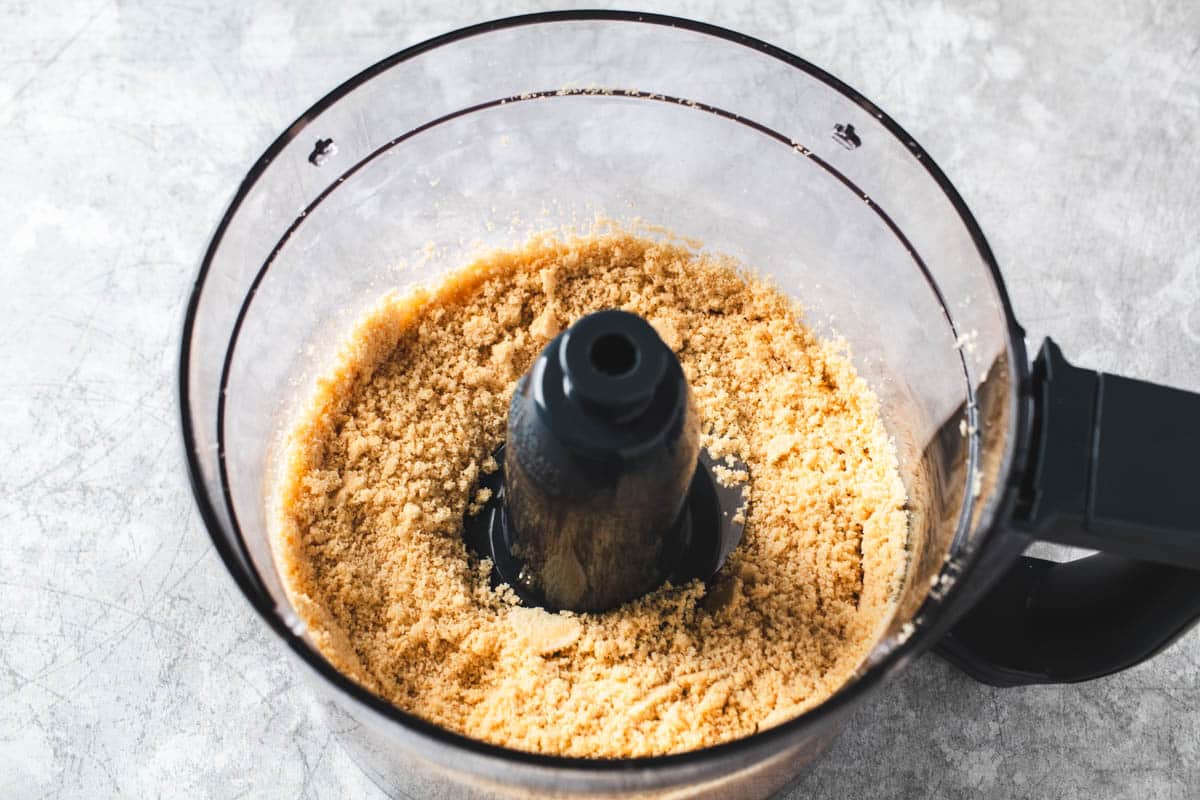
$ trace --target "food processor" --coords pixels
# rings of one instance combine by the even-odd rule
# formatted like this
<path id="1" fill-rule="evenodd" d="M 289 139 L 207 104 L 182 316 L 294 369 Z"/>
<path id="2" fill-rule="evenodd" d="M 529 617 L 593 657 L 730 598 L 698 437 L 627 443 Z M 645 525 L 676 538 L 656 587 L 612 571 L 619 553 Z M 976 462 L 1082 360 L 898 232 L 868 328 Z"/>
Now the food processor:
<path id="1" fill-rule="evenodd" d="M 922 148 L 878 107 L 820 68 L 762 41 L 696 22 L 644 13 L 573 11 L 510 18 L 466 28 L 401 51 L 342 84 L 293 123 L 252 167 L 212 237 L 186 313 L 179 375 L 183 434 L 194 495 L 216 547 L 249 602 L 312 677 L 353 758 L 381 786 L 402 796 L 531 797 L 765 798 L 788 782 L 828 744 L 852 709 L 923 651 L 933 648 L 971 675 L 996 686 L 1088 680 L 1131 666 L 1160 651 L 1200 616 L 1200 395 L 1072 366 L 1049 339 L 1031 361 L 988 244 L 963 200 Z M 331 667 L 309 638 L 276 572 L 267 528 L 273 469 L 283 435 L 351 324 L 385 292 L 433 282 L 481 250 L 515 244 L 538 230 L 588 227 L 598 216 L 631 224 L 642 220 L 755 268 L 803 305 L 806 323 L 820 336 L 844 339 L 859 373 L 879 396 L 884 424 L 894 440 L 908 500 L 908 562 L 891 621 L 856 675 L 830 699 L 794 719 L 737 741 L 680 754 L 628 759 L 563 758 L 505 749 L 446 731 L 388 704 Z M 1037 539 L 1103 551 L 1063 564 L 1021 555 Z M 706 569 L 715 568 L 736 531 L 717 530 Z M 598 609 L 644 589 L 643 583 L 588 600 Z"/>

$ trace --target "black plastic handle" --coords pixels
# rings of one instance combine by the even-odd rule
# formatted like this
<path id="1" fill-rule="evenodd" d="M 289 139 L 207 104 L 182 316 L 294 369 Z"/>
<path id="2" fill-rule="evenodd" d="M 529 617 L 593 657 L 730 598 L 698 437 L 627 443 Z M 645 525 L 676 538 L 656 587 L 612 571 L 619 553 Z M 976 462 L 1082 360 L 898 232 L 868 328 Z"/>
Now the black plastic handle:
<path id="1" fill-rule="evenodd" d="M 1056 343 L 1047 338 L 1034 365 L 1034 385 L 1038 395 L 1034 448 L 1035 459 L 1019 520 L 1039 539 L 1127 555 L 1134 558 L 1200 569 L 1200 394 L 1075 367 L 1067 362 Z"/>
<path id="2" fill-rule="evenodd" d="M 979 680 L 998 686 L 1090 680 L 1132 666 L 1159 652 L 1200 619 L 1200 395 L 1069 365 L 1054 341 L 1047 339 L 1034 365 L 1035 418 L 1031 460 L 1011 527 L 1037 539 L 1099 550 L 1103 553 L 1063 564 L 1023 556 L 939 644 L 938 652 Z"/>

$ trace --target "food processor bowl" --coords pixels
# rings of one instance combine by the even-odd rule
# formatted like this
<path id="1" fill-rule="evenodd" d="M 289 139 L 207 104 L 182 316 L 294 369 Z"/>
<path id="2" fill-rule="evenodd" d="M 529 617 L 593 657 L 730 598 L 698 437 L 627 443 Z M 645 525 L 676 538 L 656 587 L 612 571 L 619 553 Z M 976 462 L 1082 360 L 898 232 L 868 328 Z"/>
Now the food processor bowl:
<path id="1" fill-rule="evenodd" d="M 1029 542 L 1029 534 L 1000 525 L 1019 503 L 1036 407 L 1024 344 L 987 243 L 959 195 L 921 147 L 878 108 L 834 77 L 783 50 L 727 30 L 674 18 L 619 12 L 563 12 L 500 20 L 451 33 L 396 54 L 340 85 L 290 126 L 256 163 L 238 190 L 205 255 L 186 318 L 180 375 L 183 430 L 195 496 L 217 548 L 247 599 L 314 678 L 332 713 L 348 718 L 343 739 L 358 762 L 380 785 L 419 798 L 448 783 L 466 796 L 763 797 L 780 788 L 831 739 L 847 712 L 945 632 Z M 516 752 L 443 730 L 393 707 L 334 670 L 315 647 L 289 602 L 273 560 L 267 525 L 275 455 L 290 424 L 353 322 L 385 292 L 433 282 L 483 249 L 518 244 L 535 232 L 570 227 L 586 232 L 600 218 L 666 237 L 698 240 L 703 251 L 728 255 L 762 273 L 804 306 L 806 323 L 822 336 L 844 339 L 858 371 L 879 396 L 909 499 L 909 561 L 894 616 L 855 678 L 828 701 L 794 720 L 737 741 L 693 752 L 651 758 L 588 760 Z"/>

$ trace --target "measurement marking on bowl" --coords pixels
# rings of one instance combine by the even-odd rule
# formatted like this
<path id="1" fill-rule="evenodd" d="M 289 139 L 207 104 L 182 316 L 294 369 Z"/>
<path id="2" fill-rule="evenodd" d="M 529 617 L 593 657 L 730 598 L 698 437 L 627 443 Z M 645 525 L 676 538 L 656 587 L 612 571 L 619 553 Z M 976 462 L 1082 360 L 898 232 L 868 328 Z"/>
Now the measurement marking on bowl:
<path id="1" fill-rule="evenodd" d="M 857 149 L 862 144 L 862 140 L 855 130 L 853 124 L 843 124 L 839 123 L 834 126 L 833 138 L 839 142 L 842 146 L 849 150 Z"/>
<path id="2" fill-rule="evenodd" d="M 333 139 L 329 138 L 317 139 L 312 151 L 308 157 L 309 162 L 315 166 L 321 166 L 331 157 L 337 154 L 337 147 Z"/>

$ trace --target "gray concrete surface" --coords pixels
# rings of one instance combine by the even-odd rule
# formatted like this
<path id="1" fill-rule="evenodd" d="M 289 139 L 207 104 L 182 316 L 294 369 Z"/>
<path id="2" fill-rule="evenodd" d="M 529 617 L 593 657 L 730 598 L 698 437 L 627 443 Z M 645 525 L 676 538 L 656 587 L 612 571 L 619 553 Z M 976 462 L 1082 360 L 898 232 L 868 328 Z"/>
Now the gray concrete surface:
<path id="1" fill-rule="evenodd" d="M 341 79 L 403 46 L 469 22 L 547 5 L 488 2 L 362 3 L 0 2 L 0 441 L 0 797 L 380 797 L 314 713 L 311 694 L 228 578 L 194 510 L 182 470 L 173 371 L 183 305 L 208 236 L 245 169 L 285 124 Z M 861 89 L 912 131 L 954 179 L 990 237 L 1031 340 L 1052 333 L 1078 362 L 1200 390 L 1200 10 L 1191 0 L 1095 3 L 824 0 L 805 3 L 682 1 L 647 6 L 737 28 L 804 55 Z M 1193 632 L 1150 663 L 1092 684 L 994 691 L 927 656 L 860 713 L 834 748 L 787 797 L 1195 798 L 1200 790 L 1200 634 Z"/>

